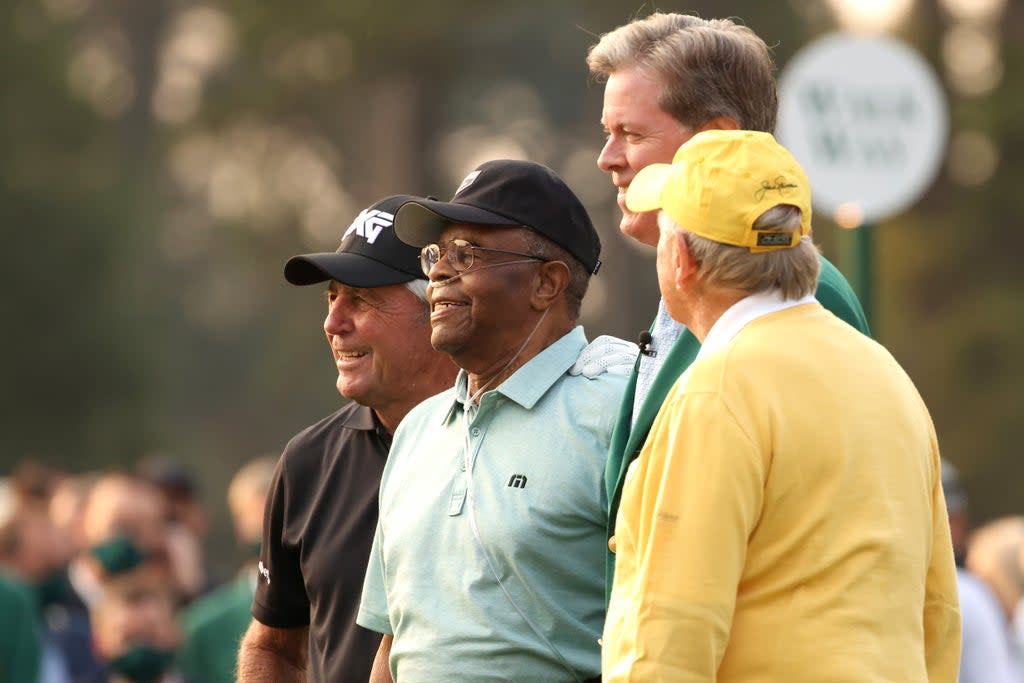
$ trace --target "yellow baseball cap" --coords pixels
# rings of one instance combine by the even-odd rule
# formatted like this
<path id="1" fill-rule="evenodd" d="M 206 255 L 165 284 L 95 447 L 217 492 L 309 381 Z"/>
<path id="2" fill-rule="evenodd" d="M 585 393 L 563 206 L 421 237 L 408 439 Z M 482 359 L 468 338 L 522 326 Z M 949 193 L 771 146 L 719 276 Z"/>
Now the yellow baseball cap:
<path id="1" fill-rule="evenodd" d="M 749 248 L 751 252 L 771 251 L 795 246 L 811 229 L 811 189 L 807 176 L 795 158 L 768 133 L 742 130 L 710 130 L 696 134 L 678 149 L 671 164 L 652 164 L 642 169 L 628 186 L 625 202 L 630 211 L 641 212 L 663 209 L 678 225 L 693 233 L 717 242 Z M 799 233 L 755 230 L 752 224 L 768 209 L 781 204 L 791 204 L 801 209 L 801 226 Z"/>

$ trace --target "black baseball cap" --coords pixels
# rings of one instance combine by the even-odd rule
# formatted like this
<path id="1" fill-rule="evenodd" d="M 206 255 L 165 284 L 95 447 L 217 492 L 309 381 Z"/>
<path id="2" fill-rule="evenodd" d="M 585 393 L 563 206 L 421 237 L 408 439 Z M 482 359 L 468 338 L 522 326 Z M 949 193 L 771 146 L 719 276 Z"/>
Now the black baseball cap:
<path id="1" fill-rule="evenodd" d="M 190 500 L 197 499 L 200 493 L 197 479 L 187 466 L 179 460 L 165 455 L 150 455 L 139 462 L 135 469 L 139 478 L 155 486 L 172 498 L 178 500 Z"/>
<path id="2" fill-rule="evenodd" d="M 958 470 L 953 464 L 944 458 L 941 458 L 941 481 L 947 509 L 950 512 L 959 512 L 967 509 L 967 495 Z"/>
<path id="3" fill-rule="evenodd" d="M 336 252 L 299 255 L 289 259 L 283 268 L 286 281 L 296 285 L 308 285 L 331 280 L 353 287 L 377 287 L 408 282 L 415 279 L 425 279 L 420 264 L 419 249 L 410 246 L 397 238 L 394 229 L 395 213 L 405 202 L 421 199 L 411 195 L 395 195 L 383 199 L 361 212 L 347 229 Z"/>
<path id="4" fill-rule="evenodd" d="M 416 198 L 403 204 L 396 214 L 395 231 L 401 240 L 417 247 L 436 242 L 445 226 L 452 223 L 499 227 L 526 227 L 552 240 L 578 259 L 590 273 L 596 273 L 600 266 L 600 240 L 582 203 L 567 185 L 548 167 L 532 162 L 516 160 L 492 160 L 482 164 L 466 176 L 450 202 Z"/>

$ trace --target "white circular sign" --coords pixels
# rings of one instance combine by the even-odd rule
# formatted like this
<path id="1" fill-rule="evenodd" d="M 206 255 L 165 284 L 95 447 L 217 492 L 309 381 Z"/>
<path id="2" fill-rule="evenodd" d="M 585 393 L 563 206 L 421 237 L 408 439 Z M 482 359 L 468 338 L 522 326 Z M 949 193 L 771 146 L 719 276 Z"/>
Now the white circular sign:
<path id="1" fill-rule="evenodd" d="M 835 216 L 855 216 L 865 222 L 876 222 L 908 208 L 929 187 L 943 159 L 948 129 L 948 117 L 942 88 L 929 65 L 913 50 L 892 38 L 835 32 L 810 44 L 794 56 L 781 75 L 778 137 L 804 167 L 812 184 L 815 208 Z"/>

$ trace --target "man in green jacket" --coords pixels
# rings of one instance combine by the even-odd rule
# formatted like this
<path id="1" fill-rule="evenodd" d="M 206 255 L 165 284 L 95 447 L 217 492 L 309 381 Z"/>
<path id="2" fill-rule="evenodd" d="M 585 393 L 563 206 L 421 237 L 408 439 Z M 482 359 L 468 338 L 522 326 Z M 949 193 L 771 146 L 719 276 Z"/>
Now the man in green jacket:
<path id="1" fill-rule="evenodd" d="M 239 469 L 233 477 L 228 488 L 228 505 L 232 515 L 237 539 L 246 557 L 246 562 L 234 580 L 204 596 L 188 607 L 183 616 L 185 643 L 179 658 L 180 669 L 191 679 L 199 683 L 234 683 L 239 645 L 251 621 L 251 609 L 258 573 L 257 564 L 263 528 L 263 511 L 277 461 L 274 456 L 263 456 L 252 460 Z"/>
<path id="2" fill-rule="evenodd" d="M 658 242 L 657 212 L 633 213 L 625 205 L 626 190 L 637 173 L 651 163 L 670 163 L 679 147 L 698 132 L 715 129 L 741 129 L 774 132 L 778 103 L 773 64 L 767 45 L 752 31 L 729 20 L 708 20 L 676 13 L 655 13 L 606 33 L 590 50 L 587 60 L 591 72 L 605 81 L 602 123 L 608 136 L 596 164 L 610 176 L 618 191 L 618 203 L 623 213 L 619 229 L 626 235 L 653 248 Z M 606 473 L 609 508 L 609 549 L 614 553 L 614 529 L 626 471 L 641 449 L 667 392 L 695 358 L 701 345 L 689 330 L 670 318 L 662 301 L 648 337 L 641 340 L 641 354 L 626 390 L 612 436 Z M 867 322 L 856 296 L 842 274 L 822 256 L 816 297 L 827 309 L 862 332 L 869 333 Z M 609 553 L 605 567 L 608 593 L 614 573 L 614 555 Z"/>
<path id="3" fill-rule="evenodd" d="M 0 681 L 34 681 L 38 679 L 42 654 L 41 643 L 38 635 L 37 612 L 29 587 L 13 576 L 0 574 L 0 612 L 3 616 L 0 620 Z"/>

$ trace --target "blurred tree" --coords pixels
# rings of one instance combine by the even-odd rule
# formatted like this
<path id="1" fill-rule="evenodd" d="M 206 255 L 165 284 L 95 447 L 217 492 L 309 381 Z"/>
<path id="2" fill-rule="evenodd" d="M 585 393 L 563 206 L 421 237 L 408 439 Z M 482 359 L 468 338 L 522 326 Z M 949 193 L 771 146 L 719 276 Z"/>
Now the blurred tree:
<path id="1" fill-rule="evenodd" d="M 6 332 L 3 342 L 5 377 L 0 408 L 7 417 L 2 451 L 8 462 L 31 453 L 63 465 L 85 462 L 107 464 L 144 445 L 156 423 L 148 409 L 152 395 L 148 356 L 155 351 L 140 323 L 145 319 L 143 294 L 136 289 L 135 264 L 145 245 L 145 209 L 139 199 L 147 190 L 146 178 L 123 167 L 128 160 L 117 129 L 104 120 L 105 111 L 98 111 L 72 97 L 75 65 L 93 58 L 73 25 L 53 21 L 40 3 L 18 0 L 0 8 L 0 76 L 4 85 L 0 104 L 0 215 L 8 258 L 0 274 Z M 142 171 L 149 166 L 136 157 L 135 171 Z"/>
<path id="2" fill-rule="evenodd" d="M 303 3 L 175 0 L 12 0 L 0 7 L 0 214 L 8 257 L 0 278 L 6 334 L 0 339 L 5 371 L 0 407 L 6 416 L 0 474 L 29 453 L 73 470 L 130 463 L 151 450 L 180 457 L 201 473 L 207 501 L 223 511 L 222 493 L 233 470 L 254 454 L 279 449 L 294 432 L 340 404 L 320 326 L 324 307 L 317 287 L 301 290 L 284 284 L 280 267 L 292 253 L 333 249 L 355 212 L 381 196 L 402 191 L 447 197 L 467 170 L 486 158 L 517 156 L 548 163 L 579 192 L 602 234 L 605 264 L 584 304 L 584 321 L 591 335 L 611 333 L 631 339 L 650 322 L 658 295 L 651 251 L 620 236 L 612 185 L 594 164 L 603 139 L 599 123 L 603 87 L 589 78 L 583 57 L 598 35 L 650 9 L 609 0 L 511 3 L 490 0 L 401 3 L 394 0 Z M 989 95 L 953 98 L 953 128 L 983 133 L 999 153 L 994 176 L 968 187 L 946 173 L 917 208 L 881 227 L 878 240 L 881 339 L 905 365 L 933 410 L 945 453 L 961 467 L 981 518 L 1021 511 L 1008 483 L 1024 480 L 1014 452 L 1023 430 L 1015 400 L 1023 371 L 1018 236 L 1013 223 L 1024 197 L 1012 187 L 1023 158 L 1022 7 L 1009 4 L 999 25 L 1005 68 L 1000 85 Z M 811 38 L 836 26 L 825 0 L 791 0 L 788 4 L 703 0 L 661 5 L 664 10 L 739 17 L 773 46 L 780 66 Z M 932 0 L 922 0 L 902 31 L 937 64 L 950 18 Z M 840 262 L 842 241 L 825 217 L 817 217 L 816 234 L 830 258 Z M 225 512 L 218 513 L 216 541 L 223 561 L 229 538 Z"/>

